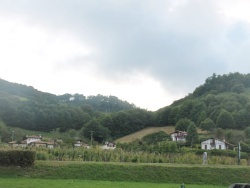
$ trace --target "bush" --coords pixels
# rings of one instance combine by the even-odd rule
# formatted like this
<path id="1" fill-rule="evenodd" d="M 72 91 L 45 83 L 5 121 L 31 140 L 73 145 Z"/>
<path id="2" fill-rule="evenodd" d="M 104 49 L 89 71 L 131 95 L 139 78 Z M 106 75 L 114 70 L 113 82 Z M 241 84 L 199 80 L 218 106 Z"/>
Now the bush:
<path id="1" fill-rule="evenodd" d="M 32 166 L 34 164 L 35 158 L 35 151 L 29 151 L 13 150 L 10 150 L 6 151 L 0 151 L 0 166 L 21 166 L 23 167 L 28 166 Z"/>
<path id="2" fill-rule="evenodd" d="M 36 155 L 36 159 L 39 160 L 47 160 L 46 154 L 44 153 L 38 152 Z"/>

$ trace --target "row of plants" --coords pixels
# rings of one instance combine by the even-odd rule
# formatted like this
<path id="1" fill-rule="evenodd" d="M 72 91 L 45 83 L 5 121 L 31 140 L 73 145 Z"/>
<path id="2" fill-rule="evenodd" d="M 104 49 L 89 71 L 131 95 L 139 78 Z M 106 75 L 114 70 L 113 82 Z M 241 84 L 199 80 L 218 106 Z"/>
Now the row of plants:
<path id="1" fill-rule="evenodd" d="M 163 153 L 155 152 L 131 151 L 127 151 L 120 148 L 113 150 L 105 150 L 98 148 L 93 148 L 87 149 L 83 148 L 67 149 L 59 149 L 61 148 L 53 149 L 49 149 L 43 148 L 37 149 L 36 153 L 36 160 L 63 161 L 83 161 L 106 162 L 121 162 L 144 163 L 168 163 L 191 164 L 202 164 L 202 158 L 203 150 L 195 149 L 188 149 L 184 147 L 175 152 L 169 152 Z M 238 163 L 237 152 L 233 151 L 212 150 L 208 152 L 208 164 L 236 165 Z M 250 161 L 247 153 L 241 153 L 241 165 L 249 165 Z"/>

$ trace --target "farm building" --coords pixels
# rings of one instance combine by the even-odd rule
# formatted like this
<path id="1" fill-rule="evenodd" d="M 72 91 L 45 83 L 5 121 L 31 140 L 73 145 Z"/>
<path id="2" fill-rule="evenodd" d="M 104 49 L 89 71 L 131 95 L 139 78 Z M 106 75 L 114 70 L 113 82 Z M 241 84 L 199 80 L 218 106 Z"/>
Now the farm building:
<path id="1" fill-rule="evenodd" d="M 172 139 L 172 141 L 186 141 L 187 132 L 183 131 L 175 130 L 177 131 L 175 131 L 171 133 L 170 134 L 170 135 Z"/>
<path id="2" fill-rule="evenodd" d="M 223 150 L 228 149 L 234 149 L 235 147 L 234 145 L 229 143 L 224 140 L 222 140 L 214 138 L 211 138 L 202 142 L 201 143 L 201 149 L 210 150 L 215 149 L 219 149 Z"/>

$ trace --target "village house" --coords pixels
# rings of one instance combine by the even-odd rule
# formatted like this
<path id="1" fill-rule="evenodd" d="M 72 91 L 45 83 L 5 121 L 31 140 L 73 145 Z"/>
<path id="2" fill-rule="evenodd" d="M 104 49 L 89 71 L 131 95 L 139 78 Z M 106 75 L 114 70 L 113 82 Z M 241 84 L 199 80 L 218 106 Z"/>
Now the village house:
<path id="1" fill-rule="evenodd" d="M 234 150 L 235 148 L 235 146 L 234 145 L 227 142 L 224 139 L 222 140 L 214 138 L 211 138 L 202 142 L 201 143 L 201 149 L 207 150 L 218 149 L 223 150 L 230 149 Z"/>
<path id="2" fill-rule="evenodd" d="M 111 142 L 105 142 L 105 145 L 101 146 L 102 149 L 115 149 L 116 148 L 116 144 Z"/>
<path id="3" fill-rule="evenodd" d="M 170 133 L 170 134 L 172 141 L 186 141 L 187 132 L 183 131 L 175 130 L 174 132 Z"/>
<path id="4" fill-rule="evenodd" d="M 54 148 L 55 143 L 53 142 L 55 141 L 47 142 L 42 141 L 42 139 L 41 135 L 39 136 L 29 136 L 27 135 L 25 140 L 21 141 L 13 141 L 8 143 L 13 147 L 25 147 L 29 146 L 42 147 L 47 147 L 51 149 Z"/>
<path id="5" fill-rule="evenodd" d="M 84 143 L 79 140 L 74 143 L 74 147 L 80 147 L 89 148 L 89 145 Z"/>

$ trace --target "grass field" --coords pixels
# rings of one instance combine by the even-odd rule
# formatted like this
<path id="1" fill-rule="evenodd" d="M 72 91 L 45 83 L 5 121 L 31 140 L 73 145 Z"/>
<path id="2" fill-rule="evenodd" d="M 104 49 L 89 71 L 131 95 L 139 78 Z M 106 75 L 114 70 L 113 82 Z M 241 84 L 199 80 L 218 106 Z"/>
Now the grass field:
<path id="1" fill-rule="evenodd" d="M 102 181 L 81 180 L 69 179 L 41 179 L 21 178 L 0 178 L 0 187 L 3 188 L 35 188 L 33 187 L 40 188 L 69 188 L 67 187 L 74 188 L 127 188 L 179 188 L 181 184 L 173 184 L 155 183 L 133 182 L 124 182 Z M 185 184 L 185 188 L 226 188 L 226 186 L 204 185 Z"/>
<path id="2" fill-rule="evenodd" d="M 206 188 L 227 188 L 231 183 L 238 182 L 248 182 L 250 175 L 250 168 L 247 166 L 229 165 L 202 165 L 180 164 L 166 164 L 118 163 L 89 162 L 55 161 L 37 161 L 34 167 L 21 168 L 19 167 L 0 167 L 0 188 L 9 187 L 15 188 L 16 187 L 32 187 L 43 188 L 44 186 L 51 187 L 56 187 L 63 188 L 67 185 L 71 187 L 104 187 L 121 187 L 125 188 L 130 187 L 142 188 L 153 187 L 170 187 L 168 188 L 180 187 L 182 182 L 186 184 L 186 188 L 190 187 L 195 188 L 201 187 Z"/>
<path id="3" fill-rule="evenodd" d="M 135 141 L 137 139 L 141 139 L 145 136 L 149 134 L 155 133 L 160 131 L 164 131 L 165 133 L 169 134 L 175 130 L 174 126 L 168 126 L 164 127 L 152 127 L 146 128 L 144 129 L 131 134 L 123 137 L 116 140 L 115 142 L 119 142 L 122 143 Z"/>
<path id="4" fill-rule="evenodd" d="M 160 131 L 164 131 L 165 133 L 169 134 L 175 131 L 175 127 L 173 126 L 166 126 L 162 127 L 149 127 L 144 129 L 131 134 L 120 138 L 115 141 L 116 142 L 122 143 L 126 143 L 134 141 L 137 139 L 141 139 L 145 136 L 149 134 L 155 133 Z M 206 134 L 205 133 L 207 132 L 205 131 L 200 131 L 202 130 L 198 128 L 198 133 Z"/>

